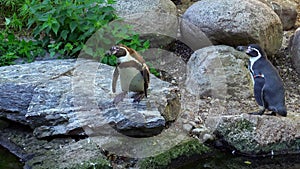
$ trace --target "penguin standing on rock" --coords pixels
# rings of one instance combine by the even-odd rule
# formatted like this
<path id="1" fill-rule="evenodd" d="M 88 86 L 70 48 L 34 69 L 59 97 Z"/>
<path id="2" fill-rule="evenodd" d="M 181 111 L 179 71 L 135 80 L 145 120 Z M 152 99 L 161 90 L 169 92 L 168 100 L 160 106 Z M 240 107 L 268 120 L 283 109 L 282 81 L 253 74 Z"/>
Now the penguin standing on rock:
<path id="1" fill-rule="evenodd" d="M 118 95 L 114 98 L 114 104 L 116 104 L 123 100 L 129 91 L 137 92 L 133 97 L 135 102 L 139 102 L 145 97 L 147 97 L 147 90 L 149 85 L 150 79 L 150 74 L 149 69 L 141 55 L 138 54 L 135 50 L 128 47 L 124 45 L 117 45 L 110 48 L 111 49 L 105 54 L 110 55 L 115 55 L 117 58 L 117 66 L 114 71 L 113 75 L 112 88 L 113 93 L 117 92 L 116 91 L 116 83 L 120 74 L 120 80 L 121 88 L 123 92 Z"/>
<path id="2" fill-rule="evenodd" d="M 271 115 L 275 115 L 277 114 L 286 117 L 287 113 L 285 103 L 285 91 L 283 85 L 282 79 L 281 79 L 277 70 L 267 58 L 265 53 L 258 44 L 251 44 L 248 46 L 238 46 L 236 50 L 243 51 L 250 56 L 248 67 L 251 74 L 254 85 L 254 93 L 256 101 L 260 105 L 260 110 L 250 114 L 262 115 L 266 109 L 272 111 Z"/>

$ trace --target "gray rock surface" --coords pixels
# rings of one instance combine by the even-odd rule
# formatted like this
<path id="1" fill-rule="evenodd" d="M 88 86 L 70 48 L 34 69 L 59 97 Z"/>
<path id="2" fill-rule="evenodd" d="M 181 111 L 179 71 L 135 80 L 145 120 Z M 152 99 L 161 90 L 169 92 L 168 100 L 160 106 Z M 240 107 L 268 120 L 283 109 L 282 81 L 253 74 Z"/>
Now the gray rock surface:
<path id="1" fill-rule="evenodd" d="M 115 107 L 112 103 L 113 98 L 116 94 L 111 93 L 111 79 L 113 68 L 90 60 L 61 60 L 36 62 L 28 64 L 4 67 L 0 68 L 1 75 L 0 82 L 1 95 L 0 104 L 1 107 L 0 116 L 30 126 L 34 131 L 35 136 L 42 138 L 60 135 L 80 135 L 85 134 L 92 135 L 112 133 L 116 130 L 122 133 L 132 136 L 149 136 L 157 134 L 161 132 L 165 125 L 170 119 L 162 118 L 166 114 L 172 114 L 175 118 L 180 111 L 180 106 L 177 92 L 177 88 L 152 76 L 149 92 L 149 98 L 143 100 L 138 104 L 133 102 L 129 96 L 122 102 Z"/>
<path id="2" fill-rule="evenodd" d="M 237 46 L 243 44 L 256 43 L 263 47 L 268 54 L 274 54 L 281 47 L 282 35 L 282 25 L 280 19 L 273 10 L 263 3 L 256 0 L 250 0 L 246 1 L 240 0 L 225 0 L 221 1 L 217 0 L 201 0 L 189 7 L 183 15 L 183 19 L 195 25 L 201 29 L 212 42 L 214 44 L 223 44 L 231 46 Z M 183 25 L 180 29 L 184 29 Z"/>
<path id="3" fill-rule="evenodd" d="M 55 168 L 59 169 L 68 168 L 89 168 L 96 167 L 105 169 L 111 168 L 110 163 L 102 153 L 100 148 L 98 148 L 96 144 L 89 139 L 84 139 L 77 141 L 71 138 L 59 138 L 50 140 L 46 140 L 38 139 L 33 136 L 32 132 L 24 127 L 17 128 L 10 124 L 6 127 L 1 129 L 1 137 L 6 139 L 14 146 L 8 145 L 7 149 L 12 150 L 10 149 L 16 150 L 12 153 L 17 154 L 21 154 L 27 158 L 21 158 L 25 164 L 24 168 L 40 169 L 45 168 Z M 0 139 L 1 146 L 4 143 L 2 143 Z"/>
<path id="4" fill-rule="evenodd" d="M 114 3 L 113 7 L 116 9 L 117 14 L 122 17 L 138 13 L 142 13 L 150 11 L 155 11 L 163 13 L 168 13 L 175 14 L 176 12 L 176 7 L 174 3 L 172 1 L 168 0 L 147 0 L 131 1 L 117 0 L 115 5 Z"/>
<path id="5" fill-rule="evenodd" d="M 297 72 L 300 73 L 300 28 L 298 28 L 295 32 L 293 36 L 293 38 L 291 38 L 290 49 L 290 56 L 291 54 L 293 64 Z"/>
<path id="6" fill-rule="evenodd" d="M 262 2 L 266 4 L 272 8 L 276 14 L 280 17 L 283 27 L 284 30 L 289 30 L 294 27 L 297 17 L 297 3 L 294 2 L 289 0 L 259 0 Z"/>
<path id="7" fill-rule="evenodd" d="M 214 123 L 217 127 L 216 132 L 219 136 L 223 138 L 226 143 L 239 153 L 251 155 L 274 155 L 290 153 L 295 153 L 299 151 L 300 139 L 299 116 L 295 117 L 287 118 L 278 117 L 274 116 L 256 116 L 245 114 L 236 116 L 210 117 L 209 116 L 207 122 Z"/>
<path id="8" fill-rule="evenodd" d="M 211 46 L 200 49 L 194 52 L 187 64 L 187 76 L 186 87 L 189 92 L 193 94 L 198 96 L 199 98 L 207 96 L 211 97 L 220 98 L 232 99 L 236 98 L 243 99 L 247 98 L 251 96 L 250 79 L 249 73 L 245 65 L 247 62 L 248 57 L 240 52 L 236 51 L 234 48 L 227 46 L 219 45 L 221 46 Z"/>
<path id="9" fill-rule="evenodd" d="M 159 47 L 164 46 L 172 42 L 177 36 L 178 27 L 177 10 L 175 5 L 172 1 L 168 0 L 148 0 L 130 1 L 118 0 L 113 6 L 116 10 L 117 14 L 124 19 L 124 24 L 130 24 L 136 32 L 138 32 L 142 38 L 150 40 L 152 47 Z"/>

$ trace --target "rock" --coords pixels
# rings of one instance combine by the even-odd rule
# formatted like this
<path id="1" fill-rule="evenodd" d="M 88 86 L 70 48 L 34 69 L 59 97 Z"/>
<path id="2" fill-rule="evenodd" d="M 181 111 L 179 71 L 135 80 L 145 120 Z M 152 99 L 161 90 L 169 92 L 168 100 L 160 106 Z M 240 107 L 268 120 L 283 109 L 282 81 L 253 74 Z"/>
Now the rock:
<path id="1" fill-rule="evenodd" d="M 89 139 L 88 138 L 77 141 L 70 138 L 61 138 L 49 140 L 48 141 L 35 138 L 30 130 L 26 129 L 26 127 L 12 125 L 1 130 L 1 138 L 9 138 L 10 144 L 14 143 L 12 148 L 11 145 L 8 145 L 7 149 L 14 152 L 16 154 L 22 154 L 27 158 L 21 158 L 25 168 L 91 168 L 96 166 L 98 168 L 111 168 L 109 161 L 106 158 L 96 144 Z M 2 143 L 0 140 L 0 144 L 2 147 Z"/>
<path id="2" fill-rule="evenodd" d="M 170 84 L 162 81 L 152 76 L 149 91 L 149 98 L 142 100 L 139 104 L 131 102 L 134 101 L 129 96 L 117 106 L 112 105 L 113 98 L 116 94 L 111 94 L 111 79 L 113 68 L 90 60 L 78 59 L 80 60 L 61 60 L 36 62 L 28 64 L 4 67 L 0 67 L 1 77 L 0 81 L 1 97 L 0 103 L 1 109 L 0 116 L 30 126 L 34 131 L 35 136 L 39 138 L 51 137 L 59 135 L 95 135 L 113 133 L 117 131 L 126 135 L 144 137 L 159 134 L 169 120 L 162 117 L 167 116 L 177 117 L 179 109 L 178 89 Z M 121 92 L 119 87 L 118 92 Z"/>
<path id="3" fill-rule="evenodd" d="M 132 26 L 135 31 L 139 33 L 142 38 L 150 40 L 151 44 L 151 47 L 156 48 L 167 45 L 173 41 L 177 37 L 178 23 L 177 14 L 177 10 L 175 5 L 172 1 L 168 0 L 151 0 L 129 1 L 117 0 L 113 6 L 116 10 L 117 14 L 124 19 L 124 24 L 128 24 Z"/>
<path id="4" fill-rule="evenodd" d="M 266 4 L 272 8 L 276 14 L 280 17 L 283 27 L 284 30 L 289 30 L 293 28 L 295 24 L 297 17 L 297 3 L 289 0 L 259 0 L 262 2 Z"/>
<path id="5" fill-rule="evenodd" d="M 233 147 L 233 149 L 240 153 L 249 155 L 253 156 L 260 155 L 276 155 L 290 153 L 294 153 L 299 151 L 300 141 L 298 135 L 300 131 L 297 125 L 299 118 L 284 118 L 273 116 L 259 116 L 244 114 L 236 116 L 210 117 L 208 118 L 215 118 L 215 120 L 211 120 L 209 121 L 217 121 L 217 127 L 215 133 L 224 140 L 229 147 Z"/>
<path id="6" fill-rule="evenodd" d="M 244 0 L 226 0 L 222 1 L 216 0 L 202 0 L 195 3 L 190 7 L 187 10 L 183 15 L 183 19 L 201 29 L 212 42 L 214 44 L 223 44 L 231 46 L 237 46 L 242 44 L 257 43 L 265 49 L 267 53 L 271 55 L 276 53 L 281 46 L 282 36 L 282 25 L 280 19 L 273 10 L 263 3 L 256 0 L 242 1 Z M 183 25 L 180 29 L 184 29 Z M 202 41 L 197 42 L 202 44 Z"/>
<path id="7" fill-rule="evenodd" d="M 139 13 L 144 13 L 150 11 L 156 11 L 159 13 L 166 13 L 175 14 L 176 12 L 176 7 L 174 3 L 173 5 L 173 2 L 169 0 L 150 0 L 130 1 L 126 1 L 118 0 L 115 2 L 117 3 L 112 6 L 116 9 L 117 14 L 121 17 L 122 17 Z"/>
<path id="8" fill-rule="evenodd" d="M 188 132 L 190 132 L 192 130 L 193 126 L 190 124 L 183 124 L 183 129 Z"/>
<path id="9" fill-rule="evenodd" d="M 186 88 L 191 94 L 195 95 L 199 98 L 206 97 L 223 98 L 227 99 L 230 98 L 231 100 L 238 99 L 247 98 L 251 96 L 250 81 L 249 73 L 245 65 L 247 62 L 247 56 L 237 51 L 231 47 L 221 45 L 219 46 L 211 46 L 200 49 L 194 52 L 187 64 L 187 75 Z"/>
<path id="10" fill-rule="evenodd" d="M 167 151 L 160 153 L 155 156 L 150 157 L 142 159 L 138 162 L 139 168 L 177 168 L 181 166 L 182 165 L 184 165 L 185 161 L 191 162 L 191 157 L 196 156 L 203 155 L 210 152 L 211 150 L 202 143 L 201 143 L 196 139 L 190 139 L 188 140 L 184 140 L 174 147 L 173 147 Z M 173 162 L 177 160 L 180 160 L 177 162 Z"/>
<path id="11" fill-rule="evenodd" d="M 291 38 L 291 40 L 289 52 L 292 58 L 292 60 L 294 67 L 299 74 L 300 74 L 300 28 L 298 28 L 295 32 L 293 36 L 293 38 Z"/>

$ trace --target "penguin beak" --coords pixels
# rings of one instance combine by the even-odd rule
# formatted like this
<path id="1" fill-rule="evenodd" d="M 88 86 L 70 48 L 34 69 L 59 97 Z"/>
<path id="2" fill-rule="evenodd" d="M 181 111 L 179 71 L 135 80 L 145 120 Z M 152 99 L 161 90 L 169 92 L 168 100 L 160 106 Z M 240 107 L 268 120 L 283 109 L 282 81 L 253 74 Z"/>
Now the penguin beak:
<path id="1" fill-rule="evenodd" d="M 113 55 L 117 53 L 118 49 L 117 47 L 113 46 L 112 48 L 107 51 L 106 50 L 105 56 L 108 56 Z"/>
<path id="2" fill-rule="evenodd" d="M 244 52 L 247 54 L 249 54 L 251 52 L 251 48 L 246 48 L 248 49 Z"/>
<path id="3" fill-rule="evenodd" d="M 238 46 L 237 45 L 236 50 L 243 52 L 245 52 L 248 48 L 248 46 Z"/>

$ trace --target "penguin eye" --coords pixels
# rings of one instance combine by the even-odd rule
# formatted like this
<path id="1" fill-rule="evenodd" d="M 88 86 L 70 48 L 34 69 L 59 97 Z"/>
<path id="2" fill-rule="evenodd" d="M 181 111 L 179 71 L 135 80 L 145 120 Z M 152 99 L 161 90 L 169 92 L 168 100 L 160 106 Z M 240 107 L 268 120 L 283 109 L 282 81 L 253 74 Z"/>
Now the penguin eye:
<path id="1" fill-rule="evenodd" d="M 111 49 L 111 51 L 118 51 L 119 48 L 115 46 L 114 45 Z"/>

